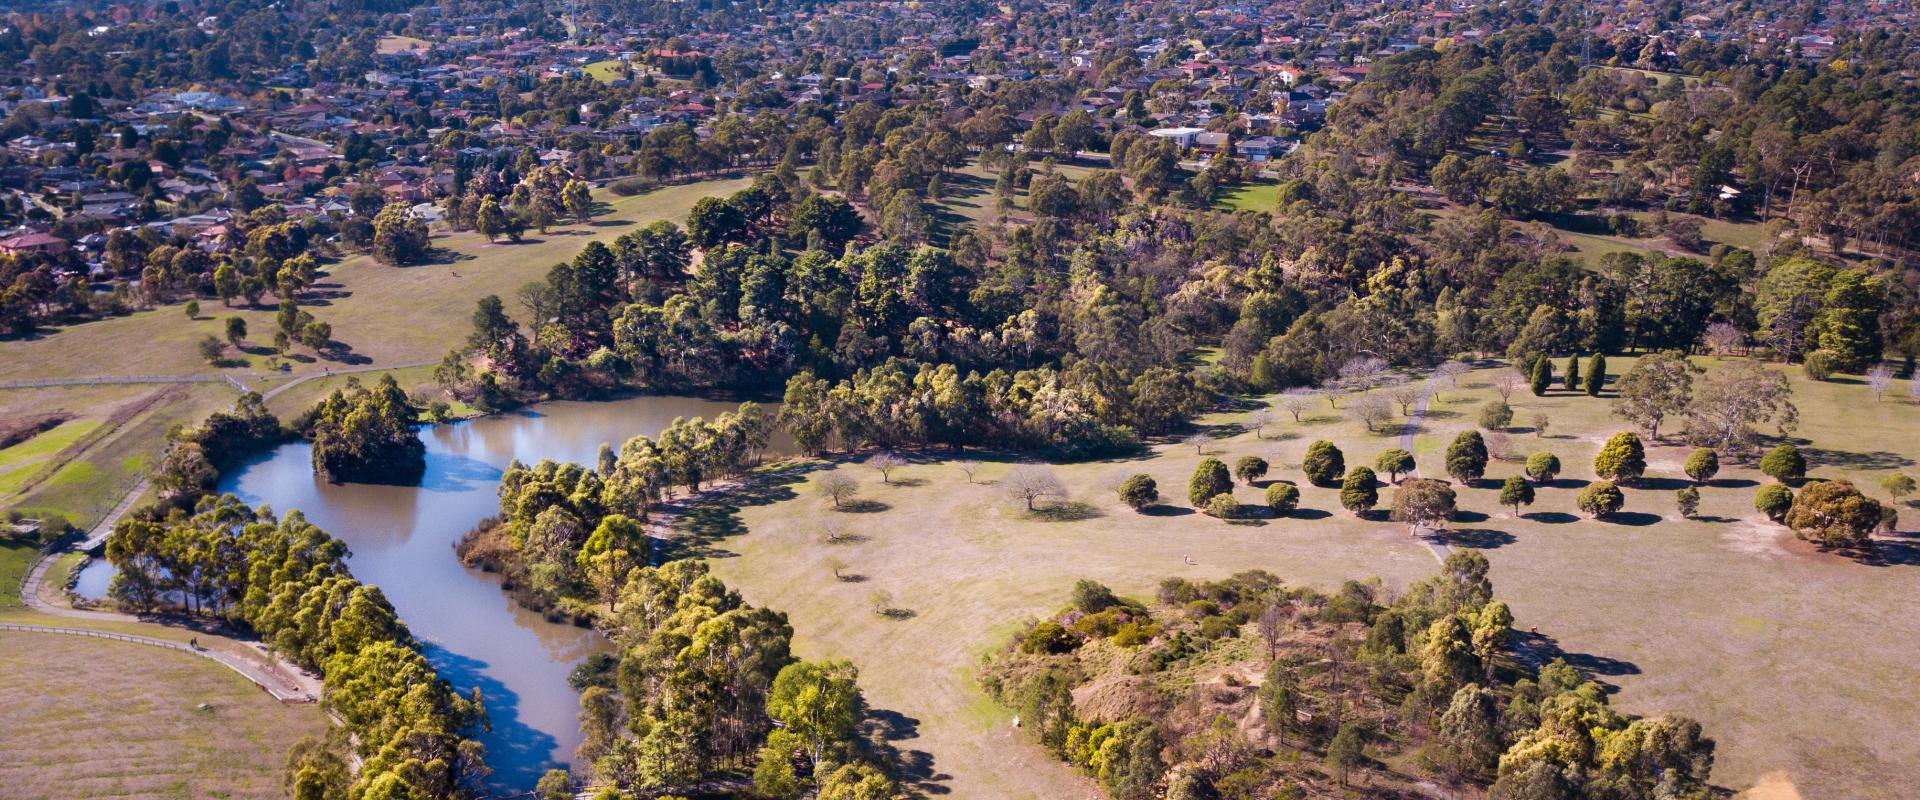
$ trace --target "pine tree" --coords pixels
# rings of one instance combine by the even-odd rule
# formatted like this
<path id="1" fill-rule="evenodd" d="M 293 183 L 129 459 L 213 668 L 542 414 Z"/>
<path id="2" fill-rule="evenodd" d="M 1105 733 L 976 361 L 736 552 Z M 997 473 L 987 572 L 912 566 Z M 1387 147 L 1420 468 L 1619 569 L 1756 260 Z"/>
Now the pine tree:
<path id="1" fill-rule="evenodd" d="M 1597 354 L 1589 361 L 1584 382 L 1586 392 L 1589 396 L 1598 397 L 1607 381 L 1606 362 L 1604 354 Z"/>
<path id="2" fill-rule="evenodd" d="M 1552 384 L 1553 378 L 1550 360 L 1544 354 L 1535 358 L 1530 371 L 1530 389 L 1535 396 L 1542 396 L 1548 391 Z"/>
<path id="3" fill-rule="evenodd" d="M 1564 377 L 1564 387 L 1569 391 L 1579 391 L 1581 387 L 1580 356 L 1576 353 L 1568 357 Z"/>

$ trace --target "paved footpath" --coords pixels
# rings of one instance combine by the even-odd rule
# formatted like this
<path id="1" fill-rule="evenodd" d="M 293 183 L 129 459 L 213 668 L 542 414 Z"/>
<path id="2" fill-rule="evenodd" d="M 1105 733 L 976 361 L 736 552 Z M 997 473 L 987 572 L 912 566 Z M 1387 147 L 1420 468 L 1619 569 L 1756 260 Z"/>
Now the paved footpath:
<path id="1" fill-rule="evenodd" d="M 1399 448 L 1409 453 L 1414 453 L 1416 433 L 1427 412 L 1430 399 L 1437 390 L 1436 378 L 1428 377 L 1423 392 L 1407 422 L 1400 437 Z M 1443 564 L 1452 549 L 1434 532 L 1430 531 L 1422 534 L 1416 534 L 1415 538 L 1427 547 L 1435 558 Z M 1417 460 L 1411 477 L 1421 477 Z"/>

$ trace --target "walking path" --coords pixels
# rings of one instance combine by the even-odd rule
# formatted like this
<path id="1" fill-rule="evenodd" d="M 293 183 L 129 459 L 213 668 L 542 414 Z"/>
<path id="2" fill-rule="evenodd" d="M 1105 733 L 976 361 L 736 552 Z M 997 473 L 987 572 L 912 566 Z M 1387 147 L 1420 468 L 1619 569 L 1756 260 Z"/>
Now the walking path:
<path id="1" fill-rule="evenodd" d="M 257 685 L 282 703 L 310 703 L 316 701 L 316 693 L 300 681 L 238 656 L 198 646 L 148 637 L 69 627 L 0 623 L 0 631 L 32 632 L 83 636 L 114 640 L 174 650 L 201 656 L 222 664 Z"/>
<path id="2" fill-rule="evenodd" d="M 374 365 L 337 369 L 332 369 L 317 373 L 311 372 L 302 375 L 265 393 L 262 400 L 269 400 L 301 384 L 313 379 L 349 374 L 412 368 L 437 364 L 437 360 L 393 365 Z"/>
<path id="3" fill-rule="evenodd" d="M 1424 419 L 1428 409 L 1430 399 L 1436 390 L 1435 378 L 1429 377 L 1426 381 L 1423 392 L 1413 411 L 1409 416 L 1400 438 L 1399 447 L 1410 454 L 1414 452 L 1416 435 L 1420 424 Z M 1446 558 L 1451 552 L 1449 545 L 1439 539 L 1435 533 L 1429 532 L 1424 534 L 1416 534 L 1415 538 L 1427 547 L 1436 560 L 1444 564 Z M 1421 477 L 1417 458 L 1411 477 Z"/>
<path id="4" fill-rule="evenodd" d="M 56 386 L 122 384 L 171 384 L 226 383 L 242 393 L 251 390 L 243 381 L 233 375 L 140 375 L 94 376 L 24 380 L 0 381 L 0 389 L 38 388 Z"/>

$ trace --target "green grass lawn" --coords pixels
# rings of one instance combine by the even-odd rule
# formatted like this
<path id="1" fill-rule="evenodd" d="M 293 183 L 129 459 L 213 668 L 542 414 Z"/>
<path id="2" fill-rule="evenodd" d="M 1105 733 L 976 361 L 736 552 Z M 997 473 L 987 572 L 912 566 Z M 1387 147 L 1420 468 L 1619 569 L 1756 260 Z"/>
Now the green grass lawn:
<path id="1" fill-rule="evenodd" d="M 1233 185 L 1220 190 L 1216 194 L 1213 205 L 1216 210 L 1235 211 L 1246 210 L 1266 212 L 1273 212 L 1277 206 L 1280 182 L 1263 180 L 1258 182 Z"/>
<path id="2" fill-rule="evenodd" d="M 587 64 L 583 69 L 587 76 L 599 82 L 607 83 L 622 77 L 624 62 L 620 60 L 610 59 Z"/>
<path id="3" fill-rule="evenodd" d="M 852 658 L 871 704 L 918 719 L 917 735 L 896 745 L 928 753 L 956 797 L 1044 798 L 1089 795 L 1085 780 L 1031 746 L 1001 715 L 984 713 L 971 668 L 1018 620 L 1051 611 L 1079 577 L 1099 579 L 1121 592 L 1144 597 L 1161 577 L 1219 578 L 1244 569 L 1265 568 L 1289 581 L 1331 590 L 1343 579 L 1379 576 L 1396 589 L 1433 573 L 1438 558 L 1397 523 L 1354 517 L 1338 507 L 1337 490 L 1303 486 L 1302 515 L 1233 525 L 1181 509 L 1185 483 L 1199 457 L 1189 445 L 1162 444 L 1148 458 L 1054 466 L 1081 506 L 1070 522 L 1036 518 L 1000 497 L 992 483 L 1009 467 L 991 462 L 972 482 L 941 455 L 896 472 L 893 486 L 857 463 L 832 468 L 856 476 L 874 511 L 838 514 L 812 492 L 820 471 L 746 501 L 716 502 L 678 523 L 689 545 L 707 550 L 716 572 L 751 600 L 789 613 L 802 658 Z M 1649 448 L 1649 479 L 1627 490 L 1627 511 L 1610 521 L 1588 521 L 1573 507 L 1600 441 L 1627 425 L 1611 415 L 1609 399 L 1556 391 L 1545 397 L 1515 396 L 1517 425 L 1542 412 L 1552 420 L 1546 438 L 1521 429 L 1508 433 L 1512 456 L 1546 448 L 1561 456 L 1567 471 L 1519 519 L 1497 505 L 1498 480 L 1521 471 L 1518 461 L 1495 461 L 1481 485 L 1460 488 L 1462 513 L 1448 544 L 1485 550 L 1498 594 L 1512 604 L 1521 630 L 1532 626 L 1618 691 L 1615 703 L 1628 713 L 1693 715 L 1718 741 L 1717 782 L 1737 790 L 1782 771 L 1809 796 L 1899 797 L 1893 786 L 1920 782 L 1920 748 L 1908 747 L 1902 732 L 1920 724 L 1920 700 L 1909 691 L 1912 641 L 1920 640 L 1920 622 L 1906 611 L 1920 600 L 1913 564 L 1878 566 L 1812 550 L 1750 509 L 1758 472 L 1730 464 L 1704 494 L 1700 518 L 1680 519 L 1672 501 L 1686 447 L 1665 442 Z M 1794 376 L 1814 476 L 1874 483 L 1891 469 L 1912 469 L 1920 408 L 1895 399 L 1876 404 L 1858 385 L 1811 383 Z M 1338 443 L 1352 466 L 1401 443 L 1398 431 L 1374 434 L 1321 404 L 1303 420 L 1266 428 L 1264 439 L 1237 428 L 1244 411 L 1207 418 L 1220 437 L 1208 454 L 1226 460 L 1257 453 L 1274 465 L 1271 477 L 1303 482 L 1298 466 L 1307 444 L 1321 437 Z M 1425 475 L 1434 476 L 1442 450 L 1493 394 L 1484 369 L 1441 391 L 1411 436 Z M 1154 476 L 1169 507 L 1153 514 L 1134 514 L 1106 488 L 1130 472 Z M 882 589 L 914 617 L 890 621 L 871 614 L 868 597 Z M 825 544 L 821 533 L 831 527 L 853 534 L 851 544 Z M 1242 503 L 1258 503 L 1259 488 L 1238 486 Z M 834 580 L 834 560 L 859 581 Z M 1617 377 L 1633 360 L 1618 357 L 1609 363 Z M 1891 542 L 1889 553 L 1913 552 L 1905 542 Z"/>
<path id="4" fill-rule="evenodd" d="M 23 607 L 20 595 L 20 585 L 38 555 L 38 544 L 28 540 L 10 535 L 0 535 L 0 609 L 18 607 Z"/>

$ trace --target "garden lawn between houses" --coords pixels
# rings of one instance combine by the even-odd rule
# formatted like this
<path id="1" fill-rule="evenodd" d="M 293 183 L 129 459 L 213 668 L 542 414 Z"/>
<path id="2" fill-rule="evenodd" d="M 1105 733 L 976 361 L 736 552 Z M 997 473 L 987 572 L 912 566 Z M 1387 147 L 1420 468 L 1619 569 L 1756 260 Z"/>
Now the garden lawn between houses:
<path id="1" fill-rule="evenodd" d="M 1401 445 L 1398 415 L 1391 430 L 1372 434 L 1321 403 L 1298 424 L 1283 411 L 1261 439 L 1239 428 L 1244 411 L 1203 419 L 1219 436 L 1207 454 L 1228 461 L 1254 453 L 1273 463 L 1269 476 L 1302 484 L 1302 515 L 1234 525 L 1186 509 L 1186 482 L 1200 457 L 1189 444 L 1160 444 L 1146 457 L 1055 466 L 1079 506 L 1054 518 L 1030 516 L 990 485 L 1011 467 L 991 460 L 973 482 L 941 452 L 895 473 L 893 486 L 856 462 L 829 467 L 858 477 L 867 511 L 836 512 L 811 489 L 824 470 L 789 477 L 786 484 L 746 497 L 700 503 L 674 523 L 690 552 L 709 554 L 716 572 L 753 602 L 789 613 L 801 658 L 851 658 L 872 706 L 906 720 L 896 747 L 929 755 L 928 781 L 963 799 L 1087 797 L 1093 785 L 1033 745 L 975 685 L 974 665 L 1029 618 L 1051 612 L 1081 577 L 1145 599 L 1163 576 L 1210 580 L 1255 567 L 1324 590 L 1376 575 L 1397 589 L 1436 572 L 1438 555 L 1397 523 L 1358 519 L 1338 507 L 1337 490 L 1306 486 L 1298 465 L 1309 442 L 1326 437 L 1343 448 L 1348 466 L 1369 465 L 1378 451 Z M 1648 479 L 1626 490 L 1626 508 L 1612 520 L 1589 521 L 1573 505 L 1601 441 L 1630 426 L 1609 414 L 1610 400 L 1557 390 L 1539 399 L 1522 390 L 1512 398 L 1519 427 L 1540 411 L 1552 419 L 1546 438 L 1522 428 L 1508 434 L 1515 455 L 1547 448 L 1560 456 L 1566 470 L 1518 520 L 1497 504 L 1499 480 L 1522 471 L 1520 462 L 1495 460 L 1478 486 L 1461 489 L 1461 514 L 1445 544 L 1485 550 L 1498 596 L 1512 605 L 1520 631 L 1536 627 L 1556 651 L 1618 691 L 1613 703 L 1627 713 L 1693 715 L 1719 743 L 1715 781 L 1738 791 L 1767 779 L 1770 793 L 1797 786 L 1807 797 L 1895 798 L 1920 781 L 1919 699 L 1910 691 L 1911 643 L 1920 640 L 1920 623 L 1907 610 L 1920 603 L 1920 543 L 1901 534 L 1881 544 L 1881 565 L 1815 551 L 1751 510 L 1753 490 L 1768 478 L 1730 462 L 1703 495 L 1698 519 L 1680 519 L 1674 502 L 1686 446 L 1650 446 Z M 1920 408 L 1907 403 L 1902 385 L 1879 403 L 1861 385 L 1810 382 L 1791 372 L 1813 477 L 1853 479 L 1875 497 L 1879 478 L 1895 468 L 1911 470 L 1913 453 L 1890 451 L 1920 440 Z M 1439 455 L 1455 434 L 1472 426 L 1497 368 L 1474 371 L 1455 388 L 1443 386 L 1412 433 L 1423 476 L 1443 478 Z M 1155 476 L 1165 507 L 1143 515 L 1123 507 L 1108 487 L 1132 472 Z M 889 620 L 871 611 L 876 590 L 913 615 Z M 1243 504 L 1260 503 L 1261 491 L 1243 484 L 1234 491 Z M 822 543 L 830 526 L 850 535 L 848 544 Z M 1616 356 L 1609 364 L 1616 379 L 1633 361 Z M 834 561 L 858 580 L 836 580 Z M 1394 490 L 1381 488 L 1383 511 Z"/>

